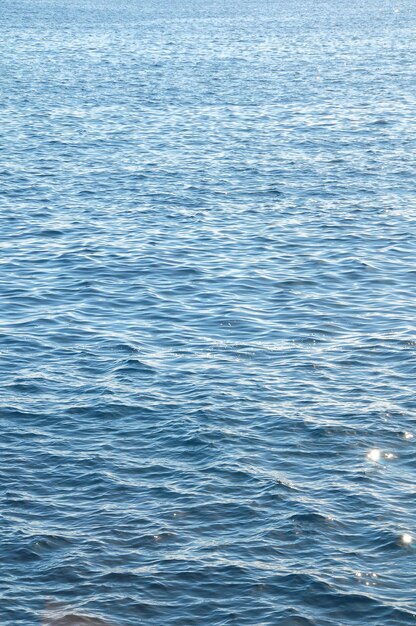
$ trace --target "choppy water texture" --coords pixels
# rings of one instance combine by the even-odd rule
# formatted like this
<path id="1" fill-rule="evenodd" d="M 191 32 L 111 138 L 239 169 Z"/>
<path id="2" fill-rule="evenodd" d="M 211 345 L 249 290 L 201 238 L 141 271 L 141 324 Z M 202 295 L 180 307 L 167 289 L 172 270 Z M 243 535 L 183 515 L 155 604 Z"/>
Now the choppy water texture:
<path id="1" fill-rule="evenodd" d="M 395 626 L 415 624 L 415 405 L 416 222 L 415 187 L 415 4 L 410 0 L 393 2 L 318 0 L 237 3 L 195 0 L 107 2 L 3 0 L 0 66 L 1 194 L 1 426 L 0 455 L 1 540 L 0 609 L 2 626 L 105 624 L 175 626 Z"/>

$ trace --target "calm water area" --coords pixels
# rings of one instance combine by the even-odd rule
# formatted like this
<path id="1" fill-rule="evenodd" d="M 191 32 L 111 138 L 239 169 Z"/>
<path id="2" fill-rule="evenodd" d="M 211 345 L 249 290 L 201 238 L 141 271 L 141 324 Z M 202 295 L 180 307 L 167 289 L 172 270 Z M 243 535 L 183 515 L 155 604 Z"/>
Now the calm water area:
<path id="1" fill-rule="evenodd" d="M 229 0 L 1 0 L 0 35 L 0 626 L 408 626 L 416 624 L 416 192 L 416 6 L 413 0 Z"/>

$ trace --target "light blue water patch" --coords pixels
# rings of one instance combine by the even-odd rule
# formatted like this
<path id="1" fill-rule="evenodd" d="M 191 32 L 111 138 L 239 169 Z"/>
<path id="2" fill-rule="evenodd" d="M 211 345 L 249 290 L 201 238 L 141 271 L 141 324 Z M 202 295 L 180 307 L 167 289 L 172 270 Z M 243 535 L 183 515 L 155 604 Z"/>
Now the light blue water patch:
<path id="1" fill-rule="evenodd" d="M 416 221 L 415 182 L 416 94 L 414 40 L 416 9 L 410 0 L 391 2 L 258 1 L 88 2 L 49 0 L 4 0 L 0 38 L 0 257 L 1 263 L 0 386 L 0 613 L 2 626 L 66 626 L 95 623 L 116 626 L 404 626 L 415 624 L 415 389 Z"/>

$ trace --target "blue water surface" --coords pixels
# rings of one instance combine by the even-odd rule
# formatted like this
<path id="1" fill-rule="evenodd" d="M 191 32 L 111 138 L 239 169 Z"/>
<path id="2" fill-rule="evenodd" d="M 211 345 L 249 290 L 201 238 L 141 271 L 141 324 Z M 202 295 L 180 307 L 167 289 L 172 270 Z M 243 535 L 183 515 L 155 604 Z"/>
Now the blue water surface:
<path id="1" fill-rule="evenodd" d="M 1 298 L 0 359 L 0 622 L 2 626 L 353 626 L 404 626 L 416 624 L 416 513 L 415 500 L 416 332 L 416 169 L 416 7 L 413 0 L 244 0 L 235 3 L 222 0 L 2 0 L 0 39 L 0 294 Z"/>

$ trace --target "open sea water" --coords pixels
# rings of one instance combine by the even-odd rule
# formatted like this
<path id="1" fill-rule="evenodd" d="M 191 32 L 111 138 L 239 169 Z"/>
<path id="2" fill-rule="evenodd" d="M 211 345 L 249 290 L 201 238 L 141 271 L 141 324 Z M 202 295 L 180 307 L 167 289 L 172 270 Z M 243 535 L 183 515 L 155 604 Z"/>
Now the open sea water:
<path id="1" fill-rule="evenodd" d="M 240 0 L 119 0 L 2 0 L 0 37 L 1 349 L 0 372 L 0 621 L 2 626 L 105 626 L 404 626 L 416 624 L 416 359 L 416 169 L 416 7 L 413 0 Z"/>

